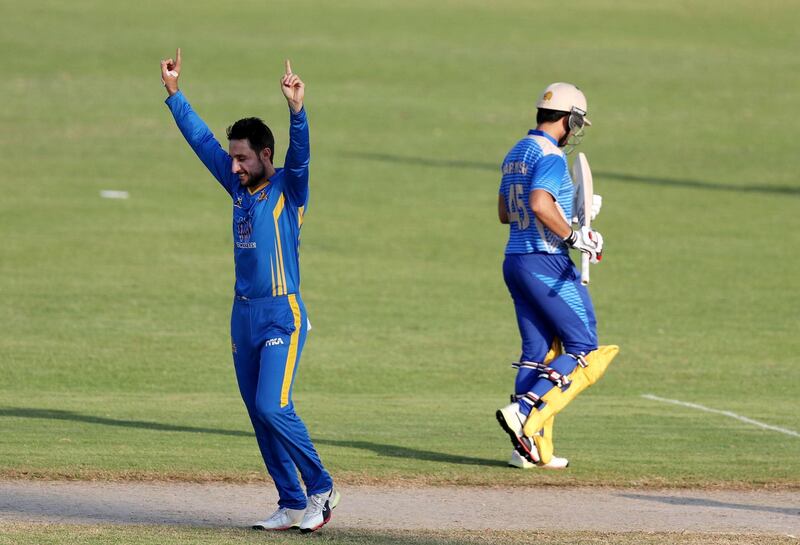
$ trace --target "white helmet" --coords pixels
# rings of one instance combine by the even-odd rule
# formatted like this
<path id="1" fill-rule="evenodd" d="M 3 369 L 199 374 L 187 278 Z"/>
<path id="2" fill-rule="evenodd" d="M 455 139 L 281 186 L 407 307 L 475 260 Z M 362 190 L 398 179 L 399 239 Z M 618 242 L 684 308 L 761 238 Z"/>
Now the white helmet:
<path id="1" fill-rule="evenodd" d="M 590 119 L 586 118 L 587 111 L 587 102 L 583 93 L 574 85 L 562 82 L 558 82 L 550 85 L 545 89 L 536 104 L 537 108 L 574 113 L 580 115 L 585 125 L 591 125 Z"/>

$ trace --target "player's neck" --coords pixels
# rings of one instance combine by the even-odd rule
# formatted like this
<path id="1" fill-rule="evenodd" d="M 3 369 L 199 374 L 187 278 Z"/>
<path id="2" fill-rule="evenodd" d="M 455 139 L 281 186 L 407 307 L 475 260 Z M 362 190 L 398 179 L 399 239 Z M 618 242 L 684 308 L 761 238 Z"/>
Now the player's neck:
<path id="1" fill-rule="evenodd" d="M 553 138 L 558 143 L 565 135 L 562 124 L 559 122 L 554 123 L 544 123 L 536 125 L 536 130 L 544 132 Z"/>

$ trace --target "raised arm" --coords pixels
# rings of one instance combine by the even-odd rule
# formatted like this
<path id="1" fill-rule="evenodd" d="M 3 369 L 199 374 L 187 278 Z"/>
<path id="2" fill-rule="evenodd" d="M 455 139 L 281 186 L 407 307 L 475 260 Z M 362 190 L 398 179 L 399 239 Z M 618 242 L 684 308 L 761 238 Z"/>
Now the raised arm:
<path id="1" fill-rule="evenodd" d="M 161 70 L 162 80 L 169 96 L 165 101 L 171 112 L 180 131 L 202 162 L 228 193 L 232 195 L 238 181 L 237 176 L 231 171 L 232 159 L 221 146 L 205 123 L 194 111 L 178 87 L 178 80 L 181 68 L 181 51 L 178 47 L 175 59 L 166 59 L 161 61 Z"/>
<path id="2" fill-rule="evenodd" d="M 290 112 L 290 139 L 284 165 L 286 183 L 285 189 L 290 200 L 298 207 L 306 204 L 308 197 L 309 165 L 310 159 L 309 131 L 306 113 L 303 104 L 305 85 L 297 75 L 292 73 L 290 61 L 285 60 L 285 73 L 281 79 L 281 88 L 289 106 Z"/>

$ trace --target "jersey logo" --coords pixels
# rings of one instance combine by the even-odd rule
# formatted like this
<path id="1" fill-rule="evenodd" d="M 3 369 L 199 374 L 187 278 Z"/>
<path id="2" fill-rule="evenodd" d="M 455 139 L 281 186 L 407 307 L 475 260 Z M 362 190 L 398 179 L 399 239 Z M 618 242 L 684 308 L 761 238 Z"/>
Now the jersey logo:
<path id="1" fill-rule="evenodd" d="M 277 338 L 273 338 L 266 340 L 265 345 L 266 346 L 274 346 L 283 345 L 284 343 L 283 339 L 279 337 Z"/>
<path id="2" fill-rule="evenodd" d="M 262 190 L 259 195 L 257 199 L 257 201 L 260 201 L 267 200 L 267 197 L 268 198 L 266 193 L 265 190 Z"/>
<path id="3" fill-rule="evenodd" d="M 247 217 L 242 217 L 236 218 L 236 229 L 239 239 L 235 244 L 237 248 L 256 248 L 256 243 L 250 241 L 252 234 L 252 224 L 249 216 Z"/>
<path id="4" fill-rule="evenodd" d="M 243 198 L 240 194 L 240 197 L 239 195 L 235 201 L 234 200 L 233 206 L 239 208 L 243 208 L 242 206 L 242 202 Z"/>

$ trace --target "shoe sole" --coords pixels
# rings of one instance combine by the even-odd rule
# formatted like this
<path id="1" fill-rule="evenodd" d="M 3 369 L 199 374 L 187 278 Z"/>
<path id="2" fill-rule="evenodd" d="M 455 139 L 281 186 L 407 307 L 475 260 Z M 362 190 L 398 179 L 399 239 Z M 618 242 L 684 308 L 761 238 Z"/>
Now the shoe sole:
<path id="1" fill-rule="evenodd" d="M 569 465 L 569 461 L 563 466 L 550 466 L 547 464 L 539 465 L 538 467 L 545 470 L 554 471 L 560 471 L 568 468 L 570 464 Z"/>
<path id="2" fill-rule="evenodd" d="M 331 519 L 333 510 L 339 503 L 341 496 L 336 490 L 333 499 L 329 503 L 328 513 L 327 517 L 323 519 L 322 523 L 315 527 L 311 528 L 301 528 L 300 531 L 303 534 L 311 533 L 318 530 L 328 523 Z"/>
<path id="3" fill-rule="evenodd" d="M 251 528 L 255 530 L 268 532 L 273 531 L 286 531 L 299 528 L 299 525 L 294 525 L 285 527 L 273 528 L 268 528 L 261 526 L 257 525 L 253 525 Z"/>
<path id="4" fill-rule="evenodd" d="M 537 463 L 533 458 L 531 453 L 519 439 L 519 438 L 507 423 L 500 409 L 496 410 L 496 418 L 501 427 L 509 436 L 515 450 L 522 456 L 531 463 L 535 464 Z"/>

